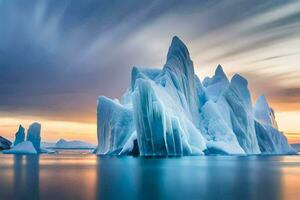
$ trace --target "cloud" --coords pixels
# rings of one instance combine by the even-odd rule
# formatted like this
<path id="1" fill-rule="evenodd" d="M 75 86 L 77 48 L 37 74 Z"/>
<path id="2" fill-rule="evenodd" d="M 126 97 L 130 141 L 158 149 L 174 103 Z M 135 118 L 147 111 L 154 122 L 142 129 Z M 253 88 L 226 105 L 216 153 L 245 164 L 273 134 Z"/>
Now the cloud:
<path id="1" fill-rule="evenodd" d="M 295 52 L 297 53 L 291 53 L 285 54 L 274 56 L 266 57 L 261 59 L 255 60 L 254 59 L 253 63 L 259 62 L 263 62 L 276 59 L 280 59 L 286 57 L 293 56 L 299 54 L 300 54 L 300 52 Z"/>
<path id="2" fill-rule="evenodd" d="M 228 73 L 241 73 L 246 75 L 253 84 L 254 93 L 266 92 L 273 102 L 285 100 L 286 103 L 296 103 L 299 99 L 299 86 L 298 82 L 288 85 L 283 82 L 288 82 L 298 65 L 300 61 L 288 62 L 296 59 L 298 46 L 295 45 L 300 38 L 298 21 L 300 17 L 299 2 L 295 1 L 266 1 L 257 3 L 242 1 L 224 1 L 220 2 L 210 1 L 175 1 L 171 3 L 164 1 L 139 1 L 121 2 L 92 0 L 88 1 L 71 1 L 67 0 L 57 1 L 40 1 L 30 0 L 26 1 L 1 1 L 0 12 L 0 116 L 36 116 L 47 119 L 94 122 L 97 95 L 106 95 L 113 98 L 120 97 L 129 83 L 131 66 L 160 66 L 164 64 L 168 46 L 173 35 L 179 35 L 189 46 L 198 71 L 213 70 L 216 62 L 224 65 Z M 269 66 L 280 66 L 276 68 L 271 68 L 274 72 L 268 74 L 262 73 Z M 257 69 L 256 73 L 247 70 L 249 63 L 253 69 Z M 279 81 L 279 84 L 271 84 L 265 79 Z M 286 72 L 290 76 L 282 76 Z M 269 86 L 261 87 L 262 83 Z M 283 65 L 290 65 L 284 69 Z"/>

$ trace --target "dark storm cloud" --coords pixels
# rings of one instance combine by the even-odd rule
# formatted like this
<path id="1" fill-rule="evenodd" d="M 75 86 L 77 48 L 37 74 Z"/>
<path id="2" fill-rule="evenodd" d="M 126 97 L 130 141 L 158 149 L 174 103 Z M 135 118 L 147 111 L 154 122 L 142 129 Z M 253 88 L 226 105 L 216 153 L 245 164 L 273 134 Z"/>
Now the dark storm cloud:
<path id="1" fill-rule="evenodd" d="M 210 48 L 212 52 L 216 47 L 225 46 L 244 37 L 251 37 L 258 38 L 254 43 L 241 45 L 208 58 L 202 58 L 208 61 L 256 50 L 261 47 L 297 35 L 300 14 L 296 11 L 289 12 L 289 5 L 298 2 L 288 1 L 168 1 L 100 1 L 96 0 L 78 1 L 65 0 L 55 1 L 43 1 L 1 0 L 0 5 L 0 115 L 36 115 L 48 118 L 67 119 L 93 120 L 97 96 L 101 94 L 113 97 L 119 97 L 129 83 L 130 70 L 133 65 L 154 66 L 163 65 L 169 43 L 173 35 L 180 35 L 188 44 L 198 39 L 207 38 L 214 32 L 221 32 L 221 41 L 217 40 L 213 43 L 203 43 L 199 46 L 199 50 Z M 247 20 L 281 8 L 285 8 L 284 16 L 274 20 L 270 20 L 248 29 L 244 29 L 239 35 L 222 35 L 222 31 L 235 24 L 243 24 Z M 284 31 L 278 30 L 284 27 Z"/>

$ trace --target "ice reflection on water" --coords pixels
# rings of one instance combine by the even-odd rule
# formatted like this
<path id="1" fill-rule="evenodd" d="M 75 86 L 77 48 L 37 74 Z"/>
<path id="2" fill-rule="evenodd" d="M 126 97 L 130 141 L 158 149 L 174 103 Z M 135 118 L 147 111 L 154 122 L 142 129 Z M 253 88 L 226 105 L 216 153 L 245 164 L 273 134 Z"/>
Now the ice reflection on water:
<path id="1" fill-rule="evenodd" d="M 217 156 L 203 157 L 163 158 L 105 157 L 97 157 L 93 155 L 79 155 L 71 154 L 32 156 L 0 155 L 0 199 L 299 199 L 300 193 L 299 189 L 300 181 L 300 156 L 293 156 L 235 157 Z"/>

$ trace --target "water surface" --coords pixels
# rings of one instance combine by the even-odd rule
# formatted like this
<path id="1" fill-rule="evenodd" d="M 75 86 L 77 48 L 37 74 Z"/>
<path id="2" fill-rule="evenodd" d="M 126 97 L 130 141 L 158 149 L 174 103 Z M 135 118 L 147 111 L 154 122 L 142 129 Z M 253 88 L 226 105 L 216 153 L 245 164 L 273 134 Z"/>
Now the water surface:
<path id="1" fill-rule="evenodd" d="M 169 158 L 114 157 L 98 157 L 94 155 L 84 153 L 80 154 L 72 152 L 64 152 L 59 154 L 35 156 L 6 155 L 0 154 L 0 199 L 43 199 L 47 200 L 74 199 L 84 200 L 91 199 L 183 199 L 266 199 L 300 199 L 300 156 L 251 156 L 245 157 L 223 156 Z"/>

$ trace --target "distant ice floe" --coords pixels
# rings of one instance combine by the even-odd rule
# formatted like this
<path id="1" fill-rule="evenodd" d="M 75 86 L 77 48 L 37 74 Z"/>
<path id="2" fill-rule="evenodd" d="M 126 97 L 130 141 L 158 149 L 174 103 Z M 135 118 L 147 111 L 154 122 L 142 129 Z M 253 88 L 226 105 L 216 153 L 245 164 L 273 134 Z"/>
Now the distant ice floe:
<path id="1" fill-rule="evenodd" d="M 65 139 L 61 139 L 55 144 L 56 145 L 52 147 L 56 148 L 63 149 L 94 149 L 95 147 L 95 146 L 86 142 L 75 140 L 69 141 L 63 140 Z"/>

